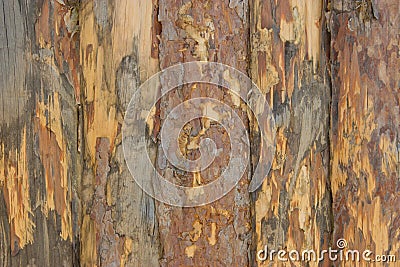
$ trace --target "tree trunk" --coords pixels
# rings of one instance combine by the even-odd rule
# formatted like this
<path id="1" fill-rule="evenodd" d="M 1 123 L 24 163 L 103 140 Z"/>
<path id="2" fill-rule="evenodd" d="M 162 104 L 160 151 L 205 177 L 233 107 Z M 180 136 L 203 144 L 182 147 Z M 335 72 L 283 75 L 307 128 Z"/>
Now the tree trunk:
<path id="1" fill-rule="evenodd" d="M 329 131 L 330 81 L 327 71 L 329 64 L 327 45 L 329 38 L 326 31 L 326 23 L 323 13 L 326 8 L 326 3 L 322 1 L 256 1 L 252 2 L 250 14 L 251 18 L 251 77 L 267 94 L 267 98 L 273 109 L 277 125 L 277 149 L 271 171 L 261 190 L 257 192 L 254 210 L 254 232 L 253 245 L 258 251 L 266 246 L 272 250 L 286 249 L 299 251 L 307 249 L 318 251 L 325 249 L 331 244 L 331 235 L 333 228 L 331 217 L 331 198 L 329 168 Z M 268 266 L 269 258 L 263 263 Z M 324 262 L 329 266 L 328 259 Z"/>
<path id="2" fill-rule="evenodd" d="M 277 256 L 263 260 L 258 257 L 261 250 L 311 250 L 338 249 L 337 239 L 345 239 L 348 249 L 363 251 L 369 249 L 375 254 L 400 256 L 399 208 L 400 174 L 400 65 L 399 28 L 400 10 L 396 1 L 264 0 L 151 0 L 87 1 L 67 0 L 13 1 L 1 0 L 0 85 L 2 113 L 0 123 L 0 266 L 197 266 L 355 266 L 353 261 L 333 261 L 326 257 L 321 261 L 279 261 Z M 269 104 L 275 121 L 276 151 L 270 158 L 262 158 L 267 176 L 259 190 L 248 192 L 261 152 L 262 129 L 270 127 L 268 120 L 256 121 L 256 114 L 250 112 L 248 103 L 222 86 L 198 83 L 186 84 L 160 98 L 148 126 L 148 138 L 140 144 L 145 146 L 157 172 L 167 180 L 182 186 L 196 187 L 212 182 L 227 168 L 233 141 L 246 147 L 245 137 L 249 134 L 251 161 L 239 182 L 228 194 L 214 202 L 196 207 L 176 207 L 156 200 L 142 190 L 132 177 L 124 157 L 124 120 L 130 101 L 141 85 L 154 74 L 176 64 L 191 61 L 206 61 L 226 64 L 248 75 L 259 88 L 263 99 Z M 199 157 L 200 139 L 211 138 L 221 152 L 209 168 L 192 173 L 182 171 L 169 162 L 162 148 L 161 129 L 175 106 L 194 97 L 212 97 L 229 106 L 243 122 L 246 133 L 234 140 L 227 129 L 207 118 L 193 119 L 181 129 L 178 139 L 180 152 L 192 161 Z M 156 102 L 163 92 L 159 87 L 146 93 L 148 102 Z M 145 176 L 155 171 L 139 163 L 136 176 Z M 160 84 L 166 85 L 176 81 L 161 75 Z M 250 88 L 239 88 L 238 95 L 250 96 Z M 224 73 L 220 77 L 234 84 L 238 81 Z"/>
<path id="3" fill-rule="evenodd" d="M 79 226 L 77 219 L 80 215 L 76 177 L 80 177 L 80 158 L 78 142 L 78 110 L 80 83 L 77 70 L 79 66 L 79 43 L 76 36 L 72 37 L 72 33 L 63 18 L 74 15 L 70 11 L 56 2 L 40 1 L 29 3 L 22 1 L 1 1 L 1 35 L 0 42 L 2 119 L 1 120 L 0 182 L 2 187 L 0 200 L 1 214 L 1 248 L 0 266 L 54 266 L 58 264 L 73 265 L 78 259 L 78 247 L 77 230 Z"/>
<path id="4" fill-rule="evenodd" d="M 379 255 L 395 255 L 399 258 L 400 240 L 399 194 L 400 184 L 400 112 L 399 108 L 400 98 L 400 77 L 399 34 L 400 10 L 398 5 L 389 0 L 383 1 L 366 1 L 356 8 L 349 1 L 333 2 L 330 19 L 332 37 L 331 48 L 332 72 L 331 149 L 333 211 L 335 226 L 333 239 L 346 238 L 349 247 L 361 250 L 368 249 Z"/>

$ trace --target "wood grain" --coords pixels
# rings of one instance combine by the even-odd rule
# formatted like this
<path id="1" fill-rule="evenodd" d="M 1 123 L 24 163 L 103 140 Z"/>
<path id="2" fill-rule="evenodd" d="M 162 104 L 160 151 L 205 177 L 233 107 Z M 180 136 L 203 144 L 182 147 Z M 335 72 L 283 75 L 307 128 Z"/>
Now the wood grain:
<path id="1" fill-rule="evenodd" d="M 345 0 L 345 5 L 336 4 L 332 6 L 330 21 L 332 36 L 331 52 L 332 66 L 332 138 L 331 145 L 333 153 L 331 159 L 332 177 L 333 210 L 335 226 L 334 238 L 346 238 L 349 247 L 360 250 L 371 249 L 375 254 L 390 255 L 399 255 L 400 248 L 399 217 L 399 144 L 400 114 L 399 109 L 400 85 L 399 68 L 400 64 L 399 36 L 400 8 L 390 1 L 366 1 L 364 6 L 359 7 Z"/>

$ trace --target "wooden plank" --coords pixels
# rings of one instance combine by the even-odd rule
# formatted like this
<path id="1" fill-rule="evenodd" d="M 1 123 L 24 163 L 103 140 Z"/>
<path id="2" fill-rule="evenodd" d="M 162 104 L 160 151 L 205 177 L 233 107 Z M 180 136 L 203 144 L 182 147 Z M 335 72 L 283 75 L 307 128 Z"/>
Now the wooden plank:
<path id="1" fill-rule="evenodd" d="M 300 251 L 310 249 L 317 251 L 327 248 L 331 241 L 332 225 L 329 167 L 329 126 L 330 80 L 327 72 L 329 51 L 326 45 L 329 40 L 325 29 L 324 11 L 326 4 L 322 1 L 279 1 L 255 0 L 250 2 L 251 63 L 250 68 L 251 76 L 266 96 L 275 116 L 277 131 L 277 149 L 271 172 L 260 190 L 256 192 L 252 217 L 254 230 L 251 253 L 258 266 L 269 266 L 269 264 L 286 264 L 278 261 L 276 254 L 272 261 L 267 254 L 265 261 L 255 257 L 256 253 L 267 246 L 269 251 L 283 249 L 287 251 L 294 250 Z M 310 266 L 318 266 L 318 261 L 310 261 Z"/>
<path id="2" fill-rule="evenodd" d="M 334 239 L 345 238 L 349 248 L 363 250 L 368 249 L 377 254 L 398 256 L 400 251 L 399 214 L 399 184 L 400 112 L 399 108 L 400 88 L 399 66 L 400 68 L 399 40 L 400 10 L 398 4 L 388 0 L 381 1 L 333 1 L 330 19 L 330 24 L 332 35 L 331 53 L 332 65 L 332 143 L 332 187 L 335 229 Z"/>
<path id="3" fill-rule="evenodd" d="M 14 1 L 0 0 L 0 167 L 0 266 L 242 266 L 261 266 L 278 265 L 278 258 L 263 261 L 257 258 L 257 252 L 267 246 L 269 250 L 320 250 L 337 247 L 336 240 L 345 238 L 349 249 L 370 250 L 377 254 L 400 255 L 399 217 L 400 137 L 399 41 L 400 7 L 392 0 L 310 0 L 244 0 L 193 1 L 157 0 L 86 1 L 68 0 Z M 260 189 L 253 193 L 248 192 L 251 175 L 258 159 L 260 131 L 246 104 L 225 89 L 203 84 L 186 85 L 162 98 L 149 125 L 148 154 L 159 172 L 168 180 L 183 186 L 200 186 L 215 180 L 229 163 L 230 135 L 222 126 L 207 119 L 194 119 L 178 135 L 181 152 L 191 159 L 199 157 L 198 142 L 205 138 L 213 139 L 222 152 L 210 168 L 196 173 L 182 172 L 169 163 L 161 150 L 160 129 L 168 114 L 179 103 L 194 97 L 210 97 L 221 100 L 238 113 L 250 135 L 252 164 L 233 191 L 216 202 L 195 208 L 174 207 L 156 201 L 137 186 L 125 163 L 121 131 L 125 111 L 133 94 L 144 81 L 159 70 L 180 63 L 194 60 L 213 61 L 229 65 L 249 75 L 259 87 L 273 111 L 276 125 L 277 147 L 271 171 Z M 328 266 L 332 264 L 326 257 L 324 262 L 300 263 L 305 266 Z M 161 93 L 155 88 L 147 94 L 151 102 Z M 154 170 L 137 168 L 134 175 L 142 176 Z M 167 84 L 171 81 L 164 76 L 160 83 Z M 246 95 L 248 87 L 239 92 Z M 354 266 L 350 261 L 342 265 Z"/>
<path id="4" fill-rule="evenodd" d="M 154 200 L 143 192 L 134 182 L 126 166 L 121 143 L 121 128 L 126 107 L 138 86 L 158 69 L 158 60 L 153 51 L 157 48 L 157 23 L 152 15 L 158 7 L 150 1 L 117 1 L 113 2 L 98 0 L 96 1 L 84 1 L 80 8 L 80 62 L 82 70 L 82 96 L 83 118 L 82 128 L 84 161 L 80 198 L 82 206 L 82 213 L 80 234 L 80 265 L 85 266 L 157 266 L 159 246 L 154 206 Z"/>
<path id="5" fill-rule="evenodd" d="M 237 186 L 224 197 L 213 203 L 199 207 L 191 208 L 174 207 L 161 203 L 157 203 L 157 213 L 162 251 L 160 262 L 161 266 L 249 266 L 248 249 L 251 238 L 250 211 L 250 197 L 247 190 L 249 183 L 249 177 L 246 173 Z M 211 1 L 182 1 L 160 0 L 159 5 L 159 17 L 162 28 L 160 44 L 160 65 L 162 69 L 178 63 L 199 60 L 220 62 L 231 66 L 243 72 L 247 73 L 248 37 L 248 1 L 229 1 L 225 0 Z M 218 99 L 231 106 L 246 124 L 247 116 L 245 108 L 235 104 L 237 100 L 228 93 L 223 91 L 215 86 L 204 84 L 192 84 L 181 88 L 163 98 L 160 105 L 160 117 L 163 121 L 175 105 L 190 98 L 202 96 Z M 229 150 L 229 137 L 220 125 L 201 119 L 197 119 L 188 124 L 179 137 L 181 151 L 192 161 L 200 151 L 190 146 L 191 140 L 196 140 L 208 137 L 215 141 L 218 148 L 223 149 L 223 154 L 227 154 Z M 208 183 L 220 176 L 224 166 L 229 162 L 227 158 L 217 157 L 210 168 L 197 173 L 179 172 L 173 165 L 166 161 L 160 147 L 157 160 L 159 171 L 165 179 L 182 186 L 194 186 Z M 166 77 L 161 83 L 168 84 Z"/>
<path id="6" fill-rule="evenodd" d="M 76 189 L 73 183 L 79 172 L 77 144 L 77 127 L 76 98 L 79 82 L 76 67 L 78 62 L 77 43 L 72 34 L 67 28 L 65 17 L 72 12 L 73 7 L 62 5 L 57 2 L 40 1 L 29 4 L 19 1 L 0 1 L 2 30 L 0 39 L 1 83 L 1 91 L 2 115 L 0 133 L 0 182 L 2 191 L 0 200 L 2 236 L 0 266 L 25 266 L 29 265 L 46 266 L 53 266 L 57 264 L 72 265 L 76 260 L 76 248 L 73 244 L 75 239 L 73 231 L 76 227 L 76 211 L 71 203 Z"/>

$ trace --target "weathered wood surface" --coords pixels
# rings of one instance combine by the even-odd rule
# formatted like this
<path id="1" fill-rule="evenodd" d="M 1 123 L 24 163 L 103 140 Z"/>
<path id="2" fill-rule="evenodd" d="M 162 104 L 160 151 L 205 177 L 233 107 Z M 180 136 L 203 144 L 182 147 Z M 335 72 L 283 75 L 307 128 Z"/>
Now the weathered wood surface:
<path id="1" fill-rule="evenodd" d="M 206 266 L 212 264 L 216 266 L 249 266 L 249 259 L 248 250 L 251 240 L 250 197 L 247 190 L 249 181 L 246 173 L 237 186 L 223 198 L 213 203 L 195 208 L 187 208 L 171 207 L 161 203 L 157 205 L 157 216 L 159 223 L 159 230 L 162 247 L 160 266 Z M 197 60 L 218 62 L 232 66 L 243 72 L 247 72 L 248 52 L 248 11 L 247 1 L 239 2 L 230 2 L 226 0 L 210 1 L 182 1 L 160 0 L 159 5 L 159 19 L 162 27 L 159 56 L 161 69 L 177 63 Z M 211 124 L 209 120 L 197 119 L 185 127 L 186 131 L 179 136 L 182 151 L 190 159 L 195 159 L 199 152 L 193 145 L 198 144 L 197 138 L 210 138 L 216 142 L 217 148 L 223 150 L 222 155 L 229 153 L 229 135 L 219 124 Z M 195 84 L 182 87 L 178 92 L 172 93 L 161 100 L 161 112 L 160 117 L 164 118 L 176 104 L 189 98 L 202 96 L 218 99 L 231 106 L 246 123 L 246 107 L 236 106 L 229 93 L 209 84 Z M 165 178 L 184 186 L 194 186 L 208 183 L 221 175 L 222 170 L 229 162 L 228 157 L 218 156 L 209 168 L 198 173 L 180 173 L 171 165 L 157 167 Z M 157 162 L 163 162 L 165 156 L 159 151 Z"/>
<path id="2" fill-rule="evenodd" d="M 272 1 L 254 0 L 250 4 L 251 32 L 251 60 L 250 69 L 251 77 L 266 95 L 275 116 L 277 127 L 277 150 L 270 174 L 255 197 L 253 220 L 253 254 L 267 245 L 269 250 L 277 250 L 281 249 L 301 251 L 307 249 L 322 250 L 330 246 L 333 228 L 331 217 L 331 199 L 329 169 L 329 128 L 330 82 L 328 74 L 329 38 L 326 32 L 324 13 L 327 4 L 322 1 Z M 258 261 L 258 266 L 268 266 L 272 262 L 268 259 L 263 262 Z M 276 256 L 273 264 L 280 264 Z M 310 261 L 311 266 L 319 264 Z"/>
<path id="3" fill-rule="evenodd" d="M 121 128 L 126 107 L 133 93 L 140 83 L 158 70 L 158 59 L 155 51 L 158 40 L 156 34 L 151 34 L 158 31 L 153 15 L 157 8 L 151 1 L 107 1 L 99 0 L 97 1 L 82 1 L 80 8 L 80 63 L 82 70 L 82 106 L 83 114 L 82 137 L 83 169 L 80 198 L 82 210 L 80 236 L 80 266 L 157 266 L 158 262 L 160 245 L 158 241 L 158 234 L 154 200 L 143 192 L 134 182 L 126 166 L 123 154 L 121 140 Z"/>
<path id="4" fill-rule="evenodd" d="M 66 266 L 72 265 L 78 257 L 76 231 L 79 227 L 76 223 L 76 218 L 79 214 L 76 203 L 72 200 L 76 194 L 76 185 L 72 183 L 80 173 L 79 164 L 80 158 L 77 148 L 77 120 L 76 103 L 79 90 L 78 68 L 79 64 L 77 39 L 73 37 L 66 24 L 66 17 L 71 14 L 71 9 L 56 2 L 40 1 L 29 2 L 23 1 L 0 1 L 1 19 L 0 55 L 1 69 L 0 73 L 1 95 L 0 162 L 0 181 L 1 185 L 0 210 L 1 217 L 0 266 L 54 266 L 60 264 Z"/>
<path id="5" fill-rule="evenodd" d="M 396 1 L 263 0 L 237 1 L 232 0 L 202 1 L 147 0 L 95 1 L 55 0 L 25 1 L 0 0 L 0 96 L 1 100 L 0 143 L 0 266 L 263 266 L 291 264 L 256 260 L 256 252 L 267 244 L 269 249 L 324 249 L 335 245 L 336 239 L 345 238 L 351 249 L 370 249 L 376 253 L 400 255 L 399 180 L 400 175 L 399 42 L 400 9 Z M 247 190 L 252 171 L 251 167 L 236 188 L 223 198 L 211 204 L 195 208 L 176 208 L 154 201 L 135 184 L 126 166 L 122 149 L 121 126 L 128 103 L 136 88 L 154 73 L 173 64 L 194 60 L 216 61 L 232 66 L 249 75 L 262 91 L 273 110 L 277 128 L 277 149 L 271 171 L 260 189 L 250 195 Z M 213 180 L 214 171 L 226 166 L 226 158 L 219 158 L 210 169 L 194 174 L 177 172 L 171 164 L 162 164 L 164 157 L 159 148 L 159 128 L 169 111 L 179 102 L 191 97 L 212 95 L 232 106 L 246 123 L 252 139 L 253 163 L 257 161 L 257 130 L 251 117 L 248 122 L 246 107 L 226 92 L 214 86 L 198 84 L 184 87 L 162 99 L 152 129 L 150 155 L 167 179 L 186 186 L 203 184 Z M 181 135 L 182 151 L 191 159 L 198 157 L 195 140 L 210 137 L 225 151 L 229 151 L 228 135 L 221 127 L 206 120 L 193 120 Z M 315 262 L 293 264 L 304 266 L 318 266 Z M 341 265 L 326 261 L 321 266 Z"/>
<path id="6" fill-rule="evenodd" d="M 388 0 L 378 1 L 373 0 L 356 3 L 349 1 L 335 1 L 331 4 L 330 23 L 332 38 L 331 48 L 332 72 L 331 151 L 333 210 L 335 226 L 334 239 L 345 238 L 350 248 L 369 249 L 378 254 L 399 256 L 400 248 L 399 216 L 400 199 L 399 195 L 400 183 L 399 161 L 400 149 L 400 53 L 399 41 L 400 9 L 398 4 Z"/>

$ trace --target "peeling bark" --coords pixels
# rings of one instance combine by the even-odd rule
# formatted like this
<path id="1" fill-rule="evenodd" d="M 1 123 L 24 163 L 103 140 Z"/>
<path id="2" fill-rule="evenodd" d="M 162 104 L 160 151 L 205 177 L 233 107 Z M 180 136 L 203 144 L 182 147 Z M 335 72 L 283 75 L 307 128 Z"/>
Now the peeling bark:
<path id="1" fill-rule="evenodd" d="M 342 265 L 337 262 L 282 262 L 256 259 L 257 251 L 267 246 L 271 250 L 299 250 L 336 248 L 336 239 L 345 238 L 349 248 L 400 257 L 399 209 L 400 171 L 400 77 L 399 42 L 400 8 L 394 0 L 309 0 L 214 0 L 143 0 L 94 1 L 60 0 L 18 1 L 0 0 L 0 266 L 13 266 L 314 266 Z M 210 204 L 194 208 L 173 207 L 156 201 L 145 193 L 133 180 L 124 160 L 121 129 L 125 112 L 135 90 L 154 73 L 175 64 L 196 60 L 221 62 L 246 73 L 258 85 L 273 111 L 276 125 L 277 146 L 272 168 L 261 188 L 253 193 L 248 192 L 251 175 L 259 157 L 259 126 L 244 103 L 225 89 L 205 84 L 191 84 L 180 87 L 162 98 L 148 125 L 149 138 L 145 141 L 157 171 L 170 181 L 183 186 L 200 186 L 215 180 L 227 165 L 230 148 L 229 135 L 223 127 L 207 119 L 195 119 L 184 127 L 179 136 L 179 149 L 189 159 L 197 159 L 200 139 L 211 138 L 222 152 L 208 169 L 193 173 L 180 171 L 167 161 L 160 146 L 160 130 L 169 112 L 178 104 L 193 97 L 210 97 L 221 100 L 236 111 L 245 124 L 251 140 L 251 165 L 236 187 L 223 198 Z M 154 100 L 162 93 L 155 90 L 148 93 L 148 101 Z M 138 168 L 136 175 L 140 176 L 153 170 Z M 163 76 L 160 83 L 169 84 L 169 80 Z M 354 266 L 349 261 L 342 266 Z"/>
<path id="2" fill-rule="evenodd" d="M 284 249 L 288 251 L 295 249 L 299 251 L 310 249 L 317 251 L 325 249 L 330 245 L 332 232 L 329 169 L 329 126 L 330 82 L 326 69 L 328 57 L 324 42 L 329 41 L 324 25 L 324 3 L 320 1 L 282 1 L 276 2 L 255 0 L 251 6 L 251 76 L 265 94 L 274 112 L 277 126 L 277 149 L 271 172 L 260 190 L 256 193 L 253 214 L 253 222 L 255 233 L 253 240 L 253 255 L 267 245 L 270 250 Z M 258 266 L 267 266 L 271 262 L 268 258 L 265 262 L 257 261 Z M 278 264 L 276 256 L 274 264 Z"/>
<path id="3" fill-rule="evenodd" d="M 77 135 L 76 92 L 80 89 L 77 69 L 77 42 L 68 31 L 63 18 L 70 8 L 53 2 L 41 1 L 29 4 L 21 1 L 0 1 L 2 30 L 0 40 L 1 82 L 1 91 L 2 115 L 0 134 L 1 151 L 0 155 L 1 213 L 2 236 L 1 243 L 2 253 L 1 266 L 22 265 L 52 266 L 57 264 L 72 265 L 76 258 L 76 241 L 73 229 L 77 230 L 74 222 L 79 211 L 71 204 L 76 189 L 72 182 L 79 172 L 79 156 L 77 150 Z"/>
<path id="4" fill-rule="evenodd" d="M 400 86 L 399 69 L 400 65 L 399 54 L 399 34 L 400 10 L 397 4 L 387 1 L 365 1 L 366 6 L 357 6 L 349 1 L 344 1 L 344 7 L 334 3 L 330 18 L 332 37 L 331 51 L 332 57 L 332 126 L 332 178 L 333 210 L 335 225 L 334 238 L 346 238 L 349 247 L 361 250 L 370 249 L 376 254 L 399 255 L 400 250 L 399 217 L 398 210 L 400 206 L 399 190 L 400 186 L 399 163 L 400 112 L 399 108 Z"/>
<path id="5" fill-rule="evenodd" d="M 195 208 L 185 208 L 173 207 L 157 202 L 157 216 L 159 223 L 160 240 L 162 245 L 160 266 L 206 266 L 212 264 L 216 266 L 249 266 L 248 249 L 251 240 L 250 221 L 250 198 L 247 190 L 249 182 L 247 173 L 235 188 L 223 198 L 211 204 Z M 237 4 L 232 1 L 187 1 L 183 3 L 179 1 L 161 0 L 159 4 L 159 17 L 162 28 L 160 44 L 160 65 L 161 69 L 178 63 L 199 60 L 215 61 L 232 66 L 243 72 L 247 72 L 248 20 L 247 0 Z M 186 126 L 179 137 L 182 152 L 190 159 L 194 160 L 199 153 L 195 146 L 191 147 L 191 140 L 197 140 L 201 138 L 210 138 L 216 142 L 218 148 L 223 150 L 223 154 L 229 153 L 229 137 L 220 125 L 211 123 L 206 120 L 196 119 Z M 160 105 L 160 117 L 162 121 L 175 105 L 186 99 L 199 96 L 210 97 L 221 100 L 232 106 L 247 125 L 246 110 L 234 105 L 236 100 L 227 93 L 217 87 L 204 84 L 192 84 L 183 87 L 163 98 Z M 169 163 L 161 164 L 165 159 L 160 146 L 158 153 L 158 168 L 163 177 L 179 185 L 186 186 L 205 184 L 210 182 L 221 175 L 221 169 L 229 163 L 227 158 L 217 157 L 209 169 L 197 173 L 181 172 Z M 161 80 L 161 83 L 168 84 L 168 80 Z"/>
<path id="6" fill-rule="evenodd" d="M 151 15 L 157 6 L 150 1 L 99 1 L 84 1 L 80 8 L 80 56 L 82 71 L 82 87 L 83 124 L 84 166 L 81 187 L 82 214 L 80 246 L 80 265 L 88 266 L 157 266 L 159 245 L 157 231 L 157 222 L 155 217 L 154 200 L 143 192 L 133 181 L 124 160 L 121 141 L 121 128 L 126 107 L 137 87 L 158 69 L 158 59 L 151 57 L 155 42 L 155 36 L 150 34 L 157 25 Z"/>

